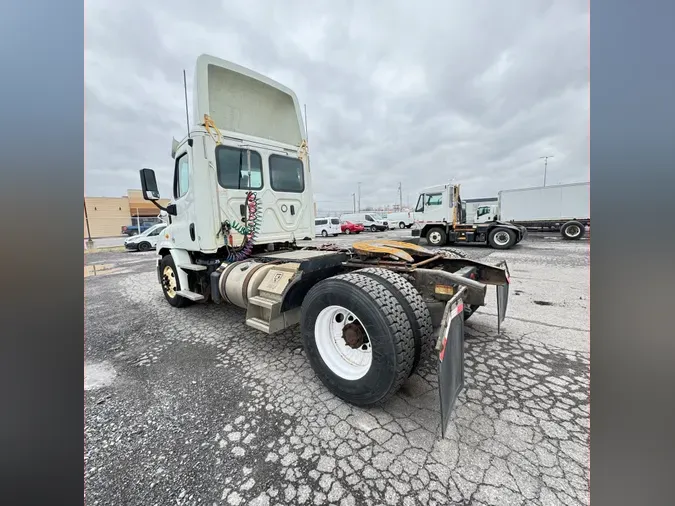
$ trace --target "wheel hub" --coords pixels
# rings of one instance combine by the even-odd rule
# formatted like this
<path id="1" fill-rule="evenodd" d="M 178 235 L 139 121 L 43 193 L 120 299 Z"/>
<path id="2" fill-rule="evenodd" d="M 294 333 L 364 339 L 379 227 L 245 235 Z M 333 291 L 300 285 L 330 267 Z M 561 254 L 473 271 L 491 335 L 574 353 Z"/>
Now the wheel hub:
<path id="1" fill-rule="evenodd" d="M 177 286 L 174 271 L 170 266 L 166 266 L 163 271 L 162 280 L 162 286 L 169 297 L 174 297 L 176 293 Z"/>
<path id="2" fill-rule="evenodd" d="M 316 319 L 314 332 L 317 351 L 328 368 L 335 374 L 345 379 L 353 381 L 361 378 L 366 375 L 372 363 L 372 346 L 367 332 L 355 314 L 347 308 L 337 305 L 332 305 L 321 310 Z"/>
<path id="3" fill-rule="evenodd" d="M 509 240 L 509 236 L 506 232 L 500 231 L 495 236 L 495 242 L 501 245 L 506 244 Z"/>
<path id="4" fill-rule="evenodd" d="M 361 348 L 365 343 L 367 339 L 366 333 L 362 326 L 358 323 L 348 323 L 343 327 L 342 332 L 342 336 L 348 346 L 354 349 Z"/>

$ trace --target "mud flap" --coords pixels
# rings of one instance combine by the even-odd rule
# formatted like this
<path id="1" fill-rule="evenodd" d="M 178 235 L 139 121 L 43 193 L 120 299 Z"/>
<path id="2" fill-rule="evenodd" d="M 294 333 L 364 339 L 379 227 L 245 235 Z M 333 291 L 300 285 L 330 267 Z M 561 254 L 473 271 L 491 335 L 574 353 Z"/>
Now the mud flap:
<path id="1" fill-rule="evenodd" d="M 463 314 L 464 304 L 463 299 L 466 289 L 462 287 L 457 293 L 446 305 L 441 326 L 441 330 L 436 348 L 438 352 L 438 376 L 441 418 L 441 426 L 442 438 L 445 435 L 450 417 L 457 398 L 464 386 L 464 321 Z"/>
<path id="2" fill-rule="evenodd" d="M 503 260 L 498 266 L 504 268 L 506 281 L 504 284 L 496 285 L 497 310 L 498 316 L 497 328 L 498 334 L 501 334 L 501 325 L 505 317 L 508 304 L 508 300 L 510 284 L 510 277 L 507 264 Z"/>

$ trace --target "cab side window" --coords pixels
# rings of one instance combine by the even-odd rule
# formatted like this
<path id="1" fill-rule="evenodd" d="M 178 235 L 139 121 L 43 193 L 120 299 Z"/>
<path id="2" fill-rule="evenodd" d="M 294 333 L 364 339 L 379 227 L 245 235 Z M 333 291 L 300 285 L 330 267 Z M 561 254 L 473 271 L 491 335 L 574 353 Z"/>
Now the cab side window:
<path id="1" fill-rule="evenodd" d="M 442 203 L 442 193 L 436 193 L 432 194 L 426 194 L 427 199 L 425 205 L 428 206 L 440 206 Z"/>
<path id="2" fill-rule="evenodd" d="M 173 195 L 175 199 L 181 198 L 188 192 L 189 186 L 189 162 L 187 153 L 184 153 L 176 160 L 173 189 Z"/>

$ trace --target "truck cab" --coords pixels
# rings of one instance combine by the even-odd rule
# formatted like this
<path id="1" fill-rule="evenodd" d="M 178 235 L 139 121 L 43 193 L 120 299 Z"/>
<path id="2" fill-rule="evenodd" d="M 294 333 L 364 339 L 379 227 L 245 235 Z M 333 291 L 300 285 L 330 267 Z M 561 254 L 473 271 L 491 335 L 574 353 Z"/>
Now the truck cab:
<path id="1" fill-rule="evenodd" d="M 487 205 L 485 206 L 481 206 L 476 209 L 474 219 L 474 223 L 488 223 L 494 221 L 498 219 L 498 205 Z"/>
<path id="2" fill-rule="evenodd" d="M 521 241 L 526 235 L 526 230 L 522 227 L 507 223 L 503 223 L 496 220 L 496 213 L 491 213 L 488 205 L 488 212 L 483 211 L 480 216 L 482 220 L 471 224 L 467 223 L 464 209 L 460 195 L 460 186 L 449 183 L 426 188 L 420 192 L 414 212 L 415 228 L 412 232 L 413 237 L 425 238 L 431 246 L 442 246 L 448 244 L 463 243 L 486 244 L 496 249 L 508 249 Z"/>

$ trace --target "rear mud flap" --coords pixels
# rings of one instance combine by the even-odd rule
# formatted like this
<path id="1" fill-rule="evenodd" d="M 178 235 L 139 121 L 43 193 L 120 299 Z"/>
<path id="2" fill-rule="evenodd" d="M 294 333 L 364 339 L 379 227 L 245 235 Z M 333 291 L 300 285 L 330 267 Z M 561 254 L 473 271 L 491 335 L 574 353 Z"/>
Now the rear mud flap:
<path id="1" fill-rule="evenodd" d="M 507 265 L 505 261 L 502 261 L 498 266 L 504 268 L 506 276 L 506 281 L 504 284 L 496 285 L 497 310 L 498 316 L 497 328 L 498 334 L 501 334 L 501 325 L 504 321 L 508 304 L 508 300 L 510 284 L 510 277 Z"/>
<path id="2" fill-rule="evenodd" d="M 446 305 L 441 326 L 441 330 L 436 348 L 438 352 L 438 377 L 441 417 L 441 427 L 442 437 L 445 437 L 450 417 L 457 398 L 464 386 L 464 323 L 463 312 L 464 306 L 463 299 L 466 289 L 462 287 L 457 293 Z"/>

